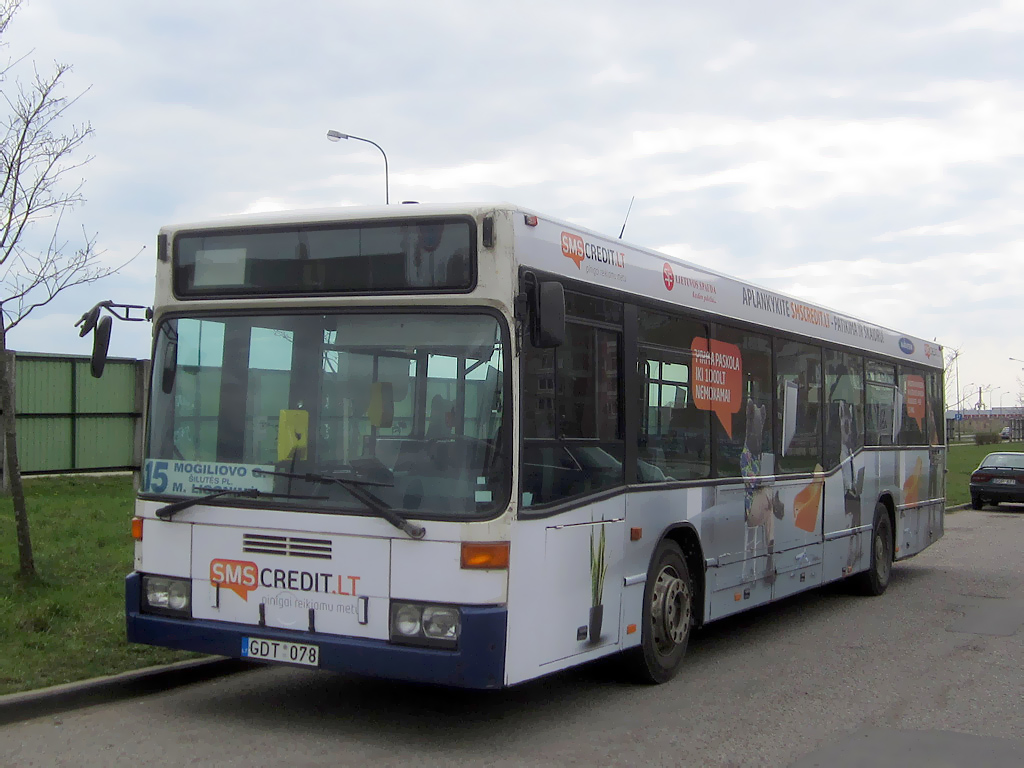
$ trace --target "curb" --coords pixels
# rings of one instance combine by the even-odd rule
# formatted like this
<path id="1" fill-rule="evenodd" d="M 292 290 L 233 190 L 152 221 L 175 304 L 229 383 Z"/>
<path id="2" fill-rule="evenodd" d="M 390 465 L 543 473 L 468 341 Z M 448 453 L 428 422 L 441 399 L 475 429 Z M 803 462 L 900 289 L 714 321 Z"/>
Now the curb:
<path id="1" fill-rule="evenodd" d="M 252 669 L 257 665 L 223 657 L 208 657 L 160 666 L 149 667 L 124 673 L 0 696 L 0 726 L 66 711 L 153 693 L 242 671 Z"/>

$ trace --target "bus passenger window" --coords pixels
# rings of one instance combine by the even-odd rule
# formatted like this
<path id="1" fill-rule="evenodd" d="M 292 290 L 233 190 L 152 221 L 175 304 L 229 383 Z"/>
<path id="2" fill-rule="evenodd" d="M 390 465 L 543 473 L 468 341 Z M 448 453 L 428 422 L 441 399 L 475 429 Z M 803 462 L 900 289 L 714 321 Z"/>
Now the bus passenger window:
<path id="1" fill-rule="evenodd" d="M 709 476 L 711 463 L 711 411 L 699 409 L 693 398 L 693 373 L 691 340 L 696 337 L 706 337 L 707 331 L 703 324 L 684 318 L 639 310 L 639 333 L 641 344 L 639 363 L 644 395 L 638 438 L 638 455 L 637 478 L 639 482 L 656 482 L 705 478 Z"/>
<path id="2" fill-rule="evenodd" d="M 864 405 L 864 362 L 862 357 L 831 349 L 824 349 L 825 378 L 825 393 L 824 468 L 830 471 L 843 464 L 844 479 L 847 483 L 847 488 L 852 489 L 854 482 L 847 473 L 851 471 L 853 457 L 864 445 L 865 410 Z"/>
<path id="3" fill-rule="evenodd" d="M 927 414 L 926 401 L 926 383 L 924 371 L 899 366 L 899 393 L 896 398 L 897 406 L 901 409 L 898 436 L 900 445 L 928 445 L 926 429 Z"/>
<path id="4" fill-rule="evenodd" d="M 933 372 L 926 375 L 926 400 L 929 413 L 928 427 L 929 433 L 929 440 L 931 445 L 944 445 L 946 440 L 945 435 L 945 422 L 944 397 L 941 374 Z"/>
<path id="5" fill-rule="evenodd" d="M 774 382 L 772 372 L 772 350 L 770 337 L 719 325 L 714 335 L 715 340 L 733 345 L 739 349 L 742 361 L 740 403 L 730 403 L 730 408 L 719 412 L 715 446 L 718 477 L 741 477 L 741 457 L 745 451 L 756 459 L 759 473 L 770 474 L 774 471 L 773 448 L 772 390 Z M 748 420 L 748 413 L 756 417 Z M 728 430 L 723 420 L 728 419 Z"/>
<path id="6" fill-rule="evenodd" d="M 869 359 L 866 363 L 866 446 L 886 446 L 894 444 L 895 410 L 897 392 L 896 385 L 895 369 L 893 365 Z"/>
<path id="7" fill-rule="evenodd" d="M 812 472 L 821 465 L 821 351 L 819 347 L 782 339 L 775 339 L 777 424 L 776 431 L 780 441 L 777 459 L 777 472 L 789 473 Z"/>

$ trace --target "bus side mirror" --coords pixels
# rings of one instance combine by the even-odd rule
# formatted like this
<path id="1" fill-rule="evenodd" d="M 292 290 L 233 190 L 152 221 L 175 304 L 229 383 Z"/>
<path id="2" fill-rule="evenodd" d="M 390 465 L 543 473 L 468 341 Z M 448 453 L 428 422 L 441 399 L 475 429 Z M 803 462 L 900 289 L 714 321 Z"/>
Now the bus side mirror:
<path id="1" fill-rule="evenodd" d="M 557 282 L 541 282 L 537 287 L 533 311 L 534 316 L 531 328 L 531 342 L 535 348 L 553 348 L 562 345 L 565 339 L 565 299 L 563 286 Z"/>
<path id="2" fill-rule="evenodd" d="M 104 315 L 95 322 L 92 353 L 90 363 L 91 376 L 98 379 L 102 376 L 107 358 L 111 333 L 112 321 L 110 316 Z"/>

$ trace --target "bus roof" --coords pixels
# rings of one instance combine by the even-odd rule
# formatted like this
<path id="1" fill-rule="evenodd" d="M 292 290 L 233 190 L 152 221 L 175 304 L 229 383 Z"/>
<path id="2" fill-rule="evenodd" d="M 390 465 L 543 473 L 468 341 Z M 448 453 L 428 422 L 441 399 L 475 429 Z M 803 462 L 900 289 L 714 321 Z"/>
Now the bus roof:
<path id="1" fill-rule="evenodd" d="M 406 217 L 427 217 L 451 215 L 477 215 L 498 210 L 523 211 L 520 207 L 507 203 L 475 203 L 423 204 L 408 202 L 407 203 L 376 206 L 357 206 L 276 211 L 228 215 L 206 220 L 168 225 L 161 228 L 160 233 L 169 235 L 181 231 L 196 230 L 233 229 L 282 225 L 316 225 L 358 220 L 391 219 Z"/>

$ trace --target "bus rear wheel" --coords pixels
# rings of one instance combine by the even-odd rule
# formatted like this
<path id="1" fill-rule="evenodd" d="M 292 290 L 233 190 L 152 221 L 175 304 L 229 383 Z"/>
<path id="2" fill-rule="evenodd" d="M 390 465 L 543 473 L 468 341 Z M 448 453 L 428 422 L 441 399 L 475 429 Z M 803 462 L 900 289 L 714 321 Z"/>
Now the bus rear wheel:
<path id="1" fill-rule="evenodd" d="M 857 585 L 862 593 L 872 596 L 877 596 L 885 592 L 890 579 L 893 560 L 893 537 L 892 526 L 886 506 L 880 502 L 876 505 L 872 530 L 870 568 L 857 576 Z"/>
<path id="2" fill-rule="evenodd" d="M 645 589 L 640 646 L 627 652 L 632 671 L 642 682 L 663 683 L 675 677 L 685 653 L 693 623 L 693 587 L 685 560 L 679 545 L 670 540 L 663 540 L 656 550 L 649 568 Z"/>

